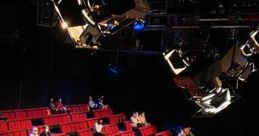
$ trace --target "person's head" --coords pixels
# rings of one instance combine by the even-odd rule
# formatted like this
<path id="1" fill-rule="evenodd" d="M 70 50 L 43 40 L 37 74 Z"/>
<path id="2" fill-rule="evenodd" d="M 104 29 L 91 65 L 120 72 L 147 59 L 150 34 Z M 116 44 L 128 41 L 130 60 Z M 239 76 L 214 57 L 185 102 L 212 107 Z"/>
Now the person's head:
<path id="1" fill-rule="evenodd" d="M 34 126 L 33 126 L 31 130 L 31 133 L 34 135 L 38 135 L 38 128 Z"/>
<path id="2" fill-rule="evenodd" d="M 43 131 L 45 132 L 49 132 L 49 127 L 46 125 L 43 126 Z"/>
<path id="3" fill-rule="evenodd" d="M 100 99 L 104 99 L 104 98 L 103 94 L 101 97 L 100 95 Z"/>
<path id="4" fill-rule="evenodd" d="M 50 102 L 53 102 L 55 100 L 52 98 L 50 98 Z"/>
<path id="5" fill-rule="evenodd" d="M 93 99 L 92 98 L 90 95 L 88 98 L 89 101 Z"/>
<path id="6" fill-rule="evenodd" d="M 183 127 L 183 132 L 187 135 L 189 135 L 191 132 L 191 128 L 189 127 L 185 127 L 184 129 Z"/>
<path id="7" fill-rule="evenodd" d="M 104 123 L 103 122 L 103 120 L 102 119 L 98 119 L 97 123 L 100 124 Z"/>
<path id="8" fill-rule="evenodd" d="M 60 97 L 58 101 L 61 102 L 62 102 L 62 99 Z"/>
<path id="9" fill-rule="evenodd" d="M 140 112 L 139 116 L 140 115 L 141 116 L 145 116 L 145 112 Z"/>

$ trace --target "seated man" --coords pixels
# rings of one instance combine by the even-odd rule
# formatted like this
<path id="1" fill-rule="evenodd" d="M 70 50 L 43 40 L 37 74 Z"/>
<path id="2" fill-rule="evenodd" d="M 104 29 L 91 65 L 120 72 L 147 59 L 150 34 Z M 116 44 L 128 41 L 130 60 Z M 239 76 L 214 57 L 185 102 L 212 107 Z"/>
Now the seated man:
<path id="1" fill-rule="evenodd" d="M 54 103 L 54 99 L 52 97 L 49 102 L 49 107 L 51 114 L 55 114 L 57 111 L 56 107 Z"/>
<path id="2" fill-rule="evenodd" d="M 193 136 L 195 135 L 191 132 L 191 128 L 189 127 L 184 127 L 186 128 L 182 128 L 178 134 L 177 136 Z"/>
<path id="3" fill-rule="evenodd" d="M 95 124 L 94 123 L 93 130 L 94 136 L 105 136 L 104 132 L 103 134 L 102 132 L 103 126 L 103 121 L 100 119 L 99 118 Z"/>

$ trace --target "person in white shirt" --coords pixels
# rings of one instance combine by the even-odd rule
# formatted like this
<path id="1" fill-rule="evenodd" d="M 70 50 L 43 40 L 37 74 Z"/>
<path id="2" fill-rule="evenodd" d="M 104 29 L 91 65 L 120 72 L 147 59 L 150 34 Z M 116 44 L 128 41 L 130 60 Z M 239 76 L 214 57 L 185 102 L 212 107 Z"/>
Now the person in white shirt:
<path id="1" fill-rule="evenodd" d="M 103 126 L 103 122 L 100 118 L 99 120 L 96 120 L 98 121 L 94 124 L 93 129 L 94 136 L 105 136 L 105 135 L 102 131 Z"/>
<path id="2" fill-rule="evenodd" d="M 88 100 L 88 104 L 90 108 L 90 110 L 96 109 L 97 105 L 93 100 L 91 96 L 89 96 Z"/>

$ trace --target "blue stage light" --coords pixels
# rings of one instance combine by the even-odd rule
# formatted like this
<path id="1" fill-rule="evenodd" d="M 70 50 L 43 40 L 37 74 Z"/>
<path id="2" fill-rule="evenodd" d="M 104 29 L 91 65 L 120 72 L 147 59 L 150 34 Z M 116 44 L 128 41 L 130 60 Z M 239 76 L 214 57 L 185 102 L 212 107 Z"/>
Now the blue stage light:
<path id="1" fill-rule="evenodd" d="M 133 29 L 136 31 L 142 31 L 143 30 L 145 26 L 144 21 L 136 21 L 133 26 Z"/>

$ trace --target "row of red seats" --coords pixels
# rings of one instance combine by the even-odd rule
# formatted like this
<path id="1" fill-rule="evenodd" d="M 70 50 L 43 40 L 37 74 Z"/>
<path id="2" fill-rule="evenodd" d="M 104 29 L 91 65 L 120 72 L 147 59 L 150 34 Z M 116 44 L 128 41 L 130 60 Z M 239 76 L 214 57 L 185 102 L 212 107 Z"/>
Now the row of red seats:
<path id="1" fill-rule="evenodd" d="M 110 135 L 118 133 L 119 131 L 117 124 L 109 124 L 111 125 L 106 125 L 104 126 L 102 131 L 107 135 Z"/>
<path id="2" fill-rule="evenodd" d="M 95 118 L 101 118 L 113 115 L 113 113 L 112 109 L 109 108 L 107 109 L 94 110 L 92 111 Z"/>
<path id="3" fill-rule="evenodd" d="M 78 131 L 79 135 L 80 136 L 93 136 L 93 133 L 91 129 L 87 129 L 89 130 L 82 130 Z"/>
<path id="4" fill-rule="evenodd" d="M 168 130 L 164 130 L 166 131 L 159 132 L 154 135 L 156 136 L 172 136 L 172 133 Z"/>
<path id="5" fill-rule="evenodd" d="M 18 119 L 33 118 L 37 118 L 45 116 L 49 115 L 48 114 L 48 109 L 47 107 L 44 107 L 40 108 L 35 108 L 20 110 L 16 110 L 4 111 L 2 112 L 4 117 L 7 117 L 9 121 L 10 120 Z"/>
<path id="6" fill-rule="evenodd" d="M 97 121 L 97 118 L 91 118 L 93 119 L 89 119 L 85 121 L 76 122 L 66 123 L 60 124 L 61 128 L 61 131 L 64 133 L 73 132 L 78 130 L 91 129 L 96 121 Z"/>
<path id="7" fill-rule="evenodd" d="M 31 120 L 27 119 L 23 119 L 25 120 L 16 120 L 5 122 L 1 121 L 0 124 L 0 133 L 4 133 L 8 131 L 20 130 L 29 129 L 33 126 L 32 125 Z"/>
<path id="8" fill-rule="evenodd" d="M 157 131 L 156 127 L 153 125 L 148 125 L 150 126 L 146 126 L 138 128 L 140 132 L 141 136 L 147 136 L 155 134 Z"/>
<path id="9" fill-rule="evenodd" d="M 1 136 L 27 136 L 27 134 L 26 130 L 21 130 L 17 131 L 13 131 L 2 133 L 0 133 Z"/>
<path id="10" fill-rule="evenodd" d="M 78 105 L 70 105 L 66 106 L 69 111 L 72 112 L 88 112 L 89 110 L 88 105 L 86 104 L 80 104 Z"/>
<path id="11" fill-rule="evenodd" d="M 40 118 L 49 115 L 49 108 L 47 107 L 41 107 L 39 108 L 33 108 L 17 110 L 12 110 L 2 111 L 3 115 L 4 116 L 8 118 L 8 120 L 22 119 L 31 118 Z M 67 107 L 69 111 L 74 112 L 88 112 L 88 105 L 86 104 L 81 104 L 77 105 L 68 105 Z"/>
<path id="12" fill-rule="evenodd" d="M 126 115 L 124 114 L 114 114 L 116 115 L 112 115 L 107 117 L 108 119 L 110 124 L 117 124 L 121 122 L 124 122 L 126 119 Z"/>

